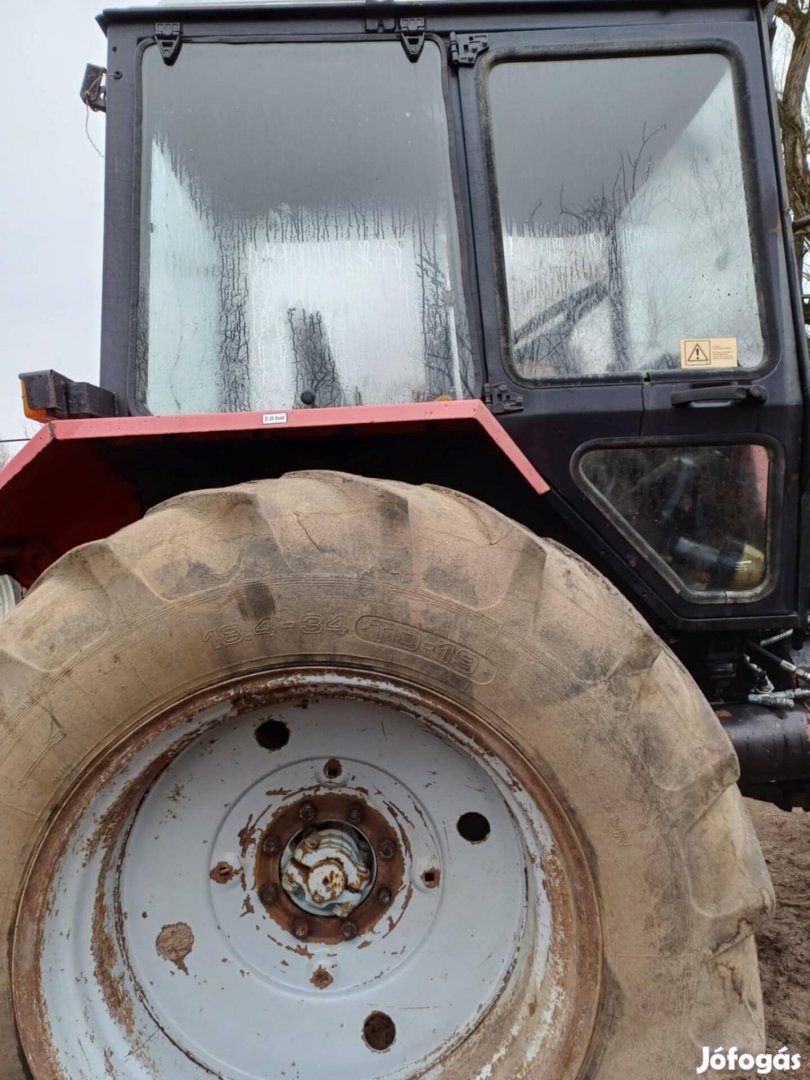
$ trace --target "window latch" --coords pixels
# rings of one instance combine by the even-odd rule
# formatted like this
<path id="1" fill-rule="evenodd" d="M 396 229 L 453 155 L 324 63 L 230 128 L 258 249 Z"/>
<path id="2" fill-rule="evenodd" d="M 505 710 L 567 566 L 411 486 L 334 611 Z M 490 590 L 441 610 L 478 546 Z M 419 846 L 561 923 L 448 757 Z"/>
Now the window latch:
<path id="1" fill-rule="evenodd" d="M 494 415 L 522 411 L 524 407 L 523 395 L 511 393 L 506 383 L 497 384 L 487 383 L 483 387 L 483 399 L 484 403 Z"/>

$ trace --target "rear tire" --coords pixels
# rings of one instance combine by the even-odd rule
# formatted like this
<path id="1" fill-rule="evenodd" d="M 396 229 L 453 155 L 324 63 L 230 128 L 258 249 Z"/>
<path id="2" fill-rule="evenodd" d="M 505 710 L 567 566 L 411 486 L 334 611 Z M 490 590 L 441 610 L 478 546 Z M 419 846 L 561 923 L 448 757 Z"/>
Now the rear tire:
<path id="1" fill-rule="evenodd" d="M 86 1075 L 80 1053 L 94 1062 L 89 1076 L 166 1076 L 158 1038 L 148 1046 L 122 979 L 98 990 L 98 1016 L 82 996 L 84 1014 L 57 1018 L 48 1002 L 69 992 L 67 973 L 84 934 L 94 936 L 76 985 L 116 968 L 113 952 L 141 920 L 138 910 L 109 916 L 127 882 L 88 883 L 136 843 L 139 816 L 164 772 L 188 745 L 202 702 L 227 701 L 227 719 L 273 717 L 256 688 L 284 681 L 298 704 L 316 701 L 311 690 L 290 690 L 290 672 L 342 686 L 351 700 L 388 694 L 404 716 L 412 698 L 429 704 L 441 742 L 475 754 L 488 777 L 509 777 L 503 802 L 519 834 L 524 813 L 539 815 L 553 841 L 545 852 L 526 840 L 527 871 L 545 882 L 529 913 L 549 910 L 553 949 L 568 949 L 567 974 L 544 975 L 534 996 L 498 989 L 466 1036 L 399 1065 L 373 1047 L 385 1022 L 368 1017 L 366 1075 L 601 1080 L 666 1080 L 695 1074 L 704 1046 L 760 1049 L 765 1036 L 753 930 L 774 902 L 768 875 L 739 793 L 736 757 L 714 714 L 685 670 L 621 595 L 585 562 L 474 500 L 451 491 L 321 471 L 176 497 L 109 539 L 77 548 L 49 569 L 0 628 L 0 855 L 3 863 L 0 930 L 13 938 L 13 965 L 0 955 L 0 1077 L 77 1078 Z M 160 963 L 200 995 L 217 972 L 193 972 L 191 944 L 180 920 L 163 928 Z M 253 1076 L 242 1061 L 227 1068 L 202 1046 L 204 1028 L 181 1076 Z M 162 756 L 141 769 L 139 789 L 113 788 L 159 740 Z M 468 887 L 470 950 L 487 885 L 472 879 Z M 241 879 L 252 906 L 255 834 L 242 850 Z M 281 1075 L 280 1033 L 268 1044 L 267 1075 Z M 211 798 L 234 803 L 224 760 Z M 207 1027 L 228 1023 L 222 998 L 204 1013 Z M 471 976 L 461 966 L 445 983 L 448 1002 Z M 406 1027 L 399 1024 L 396 1047 L 406 1053 Z M 86 818 L 98 827 L 89 839 L 80 832 Z M 345 690 L 351 678 L 377 689 Z M 73 901 L 59 905 L 70 875 Z M 330 1076 L 341 1077 L 339 1057 L 329 1063 Z M 399 758 L 384 765 L 396 782 Z"/>

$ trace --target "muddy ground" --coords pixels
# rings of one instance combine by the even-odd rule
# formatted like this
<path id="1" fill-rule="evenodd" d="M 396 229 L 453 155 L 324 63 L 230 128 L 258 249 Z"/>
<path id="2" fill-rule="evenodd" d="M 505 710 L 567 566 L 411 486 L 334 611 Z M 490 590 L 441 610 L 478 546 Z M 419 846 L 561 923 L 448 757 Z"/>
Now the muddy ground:
<path id="1" fill-rule="evenodd" d="M 766 1012 L 768 1050 L 773 1052 L 784 1046 L 801 1055 L 804 1066 L 800 1072 L 783 1074 L 787 1076 L 810 1076 L 810 814 L 799 810 L 789 814 L 763 803 L 749 800 L 748 804 L 773 881 L 777 899 L 777 909 L 772 920 L 758 936 L 761 973 Z"/>

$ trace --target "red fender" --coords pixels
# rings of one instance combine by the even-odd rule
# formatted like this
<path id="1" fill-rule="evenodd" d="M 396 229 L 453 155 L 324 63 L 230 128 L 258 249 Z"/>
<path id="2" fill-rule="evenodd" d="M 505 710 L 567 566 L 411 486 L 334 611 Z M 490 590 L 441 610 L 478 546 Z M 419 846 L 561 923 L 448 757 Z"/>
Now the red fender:
<path id="1" fill-rule="evenodd" d="M 265 452 L 279 446 L 281 440 L 334 436 L 355 439 L 385 433 L 418 435 L 437 428 L 449 434 L 473 433 L 488 441 L 499 457 L 506 459 L 537 495 L 548 491 L 548 485 L 485 405 L 477 400 L 263 412 L 64 420 L 49 421 L 0 473 L 0 572 L 9 573 L 28 587 L 45 568 L 72 547 L 106 536 L 139 518 L 150 507 L 149 474 L 155 475 L 155 451 L 181 459 L 192 482 L 180 482 L 182 490 L 212 485 L 203 470 L 197 478 L 190 453 L 217 442 L 223 454 L 236 442 L 248 443 L 254 453 L 256 472 L 241 479 L 254 479 L 273 474 L 271 455 Z"/>

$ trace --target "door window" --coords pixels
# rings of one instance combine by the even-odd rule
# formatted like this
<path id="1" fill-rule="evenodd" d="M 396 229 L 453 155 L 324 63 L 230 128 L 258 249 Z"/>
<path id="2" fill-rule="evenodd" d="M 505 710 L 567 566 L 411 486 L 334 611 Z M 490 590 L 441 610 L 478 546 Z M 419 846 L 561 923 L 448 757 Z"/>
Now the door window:
<path id="1" fill-rule="evenodd" d="M 743 594 L 760 591 L 768 575 L 770 451 L 760 444 L 717 446 L 643 446 L 601 448 L 584 451 L 575 468 L 580 485 L 644 556 L 655 562 L 678 591 L 699 594 L 704 602 L 744 599 Z"/>
<path id="2" fill-rule="evenodd" d="M 495 65 L 489 76 L 490 111 L 510 326 L 511 363 L 518 378 L 529 381 L 686 368 L 717 373 L 717 368 L 756 368 L 764 357 L 731 64 L 722 54 L 696 53 L 665 56 L 505 62 Z"/>

